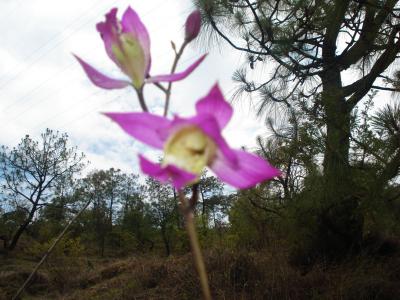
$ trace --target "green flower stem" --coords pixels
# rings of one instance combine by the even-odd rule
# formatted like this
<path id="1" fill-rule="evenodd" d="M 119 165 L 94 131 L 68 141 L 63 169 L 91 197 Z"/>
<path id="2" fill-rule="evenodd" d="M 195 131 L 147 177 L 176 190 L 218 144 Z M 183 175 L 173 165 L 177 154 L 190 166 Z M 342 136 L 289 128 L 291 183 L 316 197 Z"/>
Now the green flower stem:
<path id="1" fill-rule="evenodd" d="M 141 107 L 144 112 L 148 112 L 148 108 L 145 102 L 145 101 L 143 93 L 143 87 L 139 88 L 141 89 L 134 89 L 136 90 L 139 101 Z"/>
<path id="2" fill-rule="evenodd" d="M 203 294 L 205 300 L 211 300 L 211 294 L 209 286 L 208 279 L 203 257 L 201 251 L 196 229 L 194 219 L 194 202 L 197 197 L 197 188 L 193 188 L 193 195 L 190 203 L 189 204 L 182 191 L 179 191 L 179 198 L 182 210 L 185 220 L 185 224 L 187 232 L 189 237 L 192 253 L 194 260 L 195 266 L 198 273 Z"/>
<path id="3" fill-rule="evenodd" d="M 171 74 L 173 74 L 176 70 L 177 65 L 182 55 L 184 50 L 188 43 L 186 42 L 188 41 L 184 41 L 181 47 L 177 53 L 175 50 L 175 57 L 171 70 Z M 170 100 L 172 86 L 172 82 L 169 82 L 165 92 L 166 96 L 165 103 L 164 112 L 163 116 L 166 117 L 168 113 Z"/>

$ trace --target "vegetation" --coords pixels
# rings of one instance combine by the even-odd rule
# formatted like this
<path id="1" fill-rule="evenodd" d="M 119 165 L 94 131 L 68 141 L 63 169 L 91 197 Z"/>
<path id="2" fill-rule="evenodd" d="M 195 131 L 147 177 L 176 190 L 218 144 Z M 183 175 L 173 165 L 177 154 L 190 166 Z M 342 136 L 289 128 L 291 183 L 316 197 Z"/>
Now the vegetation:
<path id="1" fill-rule="evenodd" d="M 302 231 L 307 227 L 308 242 L 303 247 L 308 256 L 321 256 L 340 259 L 350 252 L 359 252 L 371 221 L 365 211 L 375 207 L 386 207 L 391 210 L 387 193 L 398 188 L 397 178 L 400 166 L 399 119 L 399 104 L 383 107 L 374 95 L 379 91 L 398 92 L 398 74 L 395 70 L 400 48 L 398 34 L 399 6 L 398 1 L 350 1 L 288 0 L 232 1 L 198 0 L 197 4 L 201 9 L 208 28 L 205 35 L 207 40 L 225 42 L 238 51 L 247 54 L 248 68 L 242 68 L 233 75 L 238 84 L 237 96 L 250 93 L 258 100 L 257 108 L 261 116 L 274 111 L 276 118 L 266 120 L 276 138 L 260 140 L 260 146 L 267 157 L 276 154 L 285 173 L 279 181 L 281 192 L 275 199 L 286 207 L 289 203 L 299 206 L 295 210 L 296 227 Z M 381 106 L 372 117 L 371 110 L 373 104 Z M 268 73 L 263 71 L 268 64 Z M 303 234 L 295 234 L 302 239 Z"/>
<path id="2" fill-rule="evenodd" d="M 232 191 L 210 174 L 203 174 L 199 183 L 199 199 L 195 217 L 205 258 L 213 297 L 220 299 L 397 299 L 400 292 L 400 106 L 396 98 L 390 103 L 381 103 L 382 93 L 397 93 L 400 85 L 396 63 L 400 49 L 398 1 L 248 0 L 198 0 L 207 29 L 202 36 L 208 41 L 225 41 L 238 50 L 247 54 L 248 66 L 237 71 L 233 77 L 238 83 L 237 97 L 250 94 L 271 135 L 258 137 L 257 152 L 282 171 L 281 176 L 248 190 Z M 0 298 L 8 299 L 18 288 L 64 227 L 82 208 L 87 207 L 56 248 L 25 293 L 29 299 L 57 298 L 62 299 L 197 299 L 202 296 L 189 251 L 189 244 L 175 189 L 151 179 L 113 169 L 95 170 L 84 176 L 79 174 L 83 167 L 83 157 L 76 149 L 67 147 L 67 136 L 47 130 L 38 143 L 27 136 L 13 150 L 3 147 L 0 153 L 0 239 L 4 240 L 0 258 Z"/>

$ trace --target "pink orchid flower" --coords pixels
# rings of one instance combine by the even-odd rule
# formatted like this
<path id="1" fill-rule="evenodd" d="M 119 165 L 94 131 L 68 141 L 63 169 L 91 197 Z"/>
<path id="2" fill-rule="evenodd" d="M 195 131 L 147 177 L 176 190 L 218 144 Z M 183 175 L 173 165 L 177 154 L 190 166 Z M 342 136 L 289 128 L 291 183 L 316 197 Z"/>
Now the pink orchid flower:
<path id="1" fill-rule="evenodd" d="M 150 76 L 151 59 L 150 50 L 150 38 L 147 30 L 136 12 L 129 6 L 124 13 L 121 21 L 117 19 L 117 8 L 113 8 L 110 12 L 106 14 L 106 21 L 97 24 L 97 28 L 104 42 L 106 51 L 111 60 L 128 76 L 130 80 L 122 79 L 115 79 L 101 73 L 79 57 L 75 55 L 88 77 L 96 86 L 106 89 L 118 89 L 131 85 L 139 91 L 145 83 L 166 82 L 171 82 L 181 80 L 188 76 L 204 59 L 206 55 L 202 56 L 184 71 L 179 73 L 164 75 Z"/>
<path id="2" fill-rule="evenodd" d="M 221 132 L 231 118 L 234 109 L 225 100 L 219 88 L 216 84 L 208 94 L 196 103 L 196 115 L 188 118 L 183 118 L 175 116 L 173 120 L 146 112 L 140 113 L 106 113 L 106 115 L 120 125 L 125 132 L 144 143 L 156 148 L 164 150 L 164 158 L 160 164 L 152 162 L 140 155 L 140 166 L 144 173 L 162 182 L 171 182 L 178 190 L 184 186 L 197 181 L 204 167 L 208 166 L 221 180 L 237 188 L 248 188 L 268 179 L 279 176 L 280 172 L 261 157 L 244 151 L 230 148 L 223 137 Z"/>

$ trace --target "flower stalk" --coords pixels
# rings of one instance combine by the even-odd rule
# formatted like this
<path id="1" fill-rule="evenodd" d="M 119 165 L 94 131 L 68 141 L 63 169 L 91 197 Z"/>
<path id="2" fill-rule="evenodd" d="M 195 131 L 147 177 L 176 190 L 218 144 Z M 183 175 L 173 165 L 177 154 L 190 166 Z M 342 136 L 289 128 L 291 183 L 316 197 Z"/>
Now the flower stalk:
<path id="1" fill-rule="evenodd" d="M 179 199 L 181 207 L 181 210 L 185 220 L 185 226 L 188 234 L 195 266 L 199 277 L 204 299 L 207 300 L 211 300 L 211 294 L 209 286 L 208 278 L 206 269 L 199 242 L 194 220 L 194 212 L 198 197 L 198 184 L 195 184 L 192 189 L 192 197 L 189 202 L 185 196 L 181 189 L 179 192 Z"/>
<path id="2" fill-rule="evenodd" d="M 141 106 L 143 112 L 148 112 L 148 108 L 145 101 L 143 93 L 143 86 L 142 88 L 136 91 L 137 93 L 138 98 L 140 106 Z"/>
<path id="3" fill-rule="evenodd" d="M 184 50 L 187 45 L 188 44 L 186 40 L 185 40 L 177 53 L 175 49 L 174 50 L 175 54 L 175 58 L 173 64 L 171 68 L 171 74 L 175 73 L 178 63 L 182 55 Z M 169 82 L 167 87 L 165 91 L 165 95 L 166 95 L 165 99 L 165 103 L 163 116 L 166 117 L 168 113 L 170 100 L 172 87 L 172 82 Z"/>

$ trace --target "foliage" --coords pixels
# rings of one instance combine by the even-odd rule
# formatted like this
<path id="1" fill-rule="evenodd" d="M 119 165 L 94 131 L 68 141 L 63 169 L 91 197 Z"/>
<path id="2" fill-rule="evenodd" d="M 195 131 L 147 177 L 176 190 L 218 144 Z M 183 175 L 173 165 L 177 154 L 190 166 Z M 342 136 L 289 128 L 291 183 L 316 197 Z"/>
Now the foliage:
<path id="1" fill-rule="evenodd" d="M 12 149 L 2 146 L 0 154 L 0 159 L 1 199 L 8 210 L 20 211 L 19 216 L 24 213 L 24 217 L 20 217 L 21 221 L 12 228 L 13 234 L 4 237 L 5 248 L 12 251 L 16 246 L 21 234 L 25 231 L 32 221 L 37 211 L 49 203 L 54 195 L 62 193 L 63 187 L 70 185 L 74 174 L 78 173 L 83 167 L 83 154 L 78 154 L 76 148 L 68 148 L 67 143 L 68 136 L 48 129 L 41 135 L 40 142 L 31 139 L 28 135 L 24 137 L 18 146 Z"/>
<path id="2" fill-rule="evenodd" d="M 373 104 L 379 104 L 377 91 L 398 92 L 398 72 L 395 67 L 400 49 L 398 35 L 399 1 L 291 1 L 253 1 L 243 0 L 235 1 L 199 0 L 194 2 L 202 10 L 204 23 L 209 27 L 202 36 L 210 42 L 223 41 L 238 51 L 247 55 L 247 66 L 237 70 L 232 78 L 238 82 L 237 97 L 250 93 L 257 102 L 256 108 L 260 116 L 267 116 L 266 123 L 273 134 L 273 138 L 259 138 L 259 145 L 262 152 L 271 163 L 280 167 L 283 172 L 271 191 L 260 193 L 268 201 L 280 202 L 284 208 L 298 207 L 300 214 L 289 214 L 294 218 L 299 218 L 297 224 L 300 232 L 309 227 L 307 235 L 312 236 L 313 252 L 335 259 L 360 250 L 363 236 L 369 232 L 374 211 L 385 207 L 386 190 L 397 188 L 400 163 L 400 146 L 398 136 L 398 104 L 389 105 L 372 113 Z M 315 221 L 305 226 L 300 218 L 306 218 Z M 323 182 L 315 189 L 306 182 Z"/>

